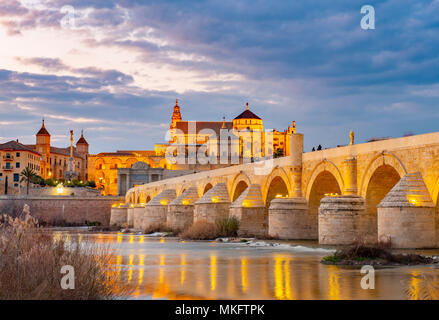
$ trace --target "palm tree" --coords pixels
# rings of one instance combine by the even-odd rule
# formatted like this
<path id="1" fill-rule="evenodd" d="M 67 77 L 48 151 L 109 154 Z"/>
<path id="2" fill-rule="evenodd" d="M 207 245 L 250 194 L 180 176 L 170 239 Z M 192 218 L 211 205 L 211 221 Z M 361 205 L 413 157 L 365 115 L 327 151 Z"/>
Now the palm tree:
<path id="1" fill-rule="evenodd" d="M 21 173 L 21 182 L 24 181 L 26 181 L 27 192 L 27 196 L 29 193 L 29 187 L 30 183 L 36 175 L 36 174 L 28 165 Z"/>

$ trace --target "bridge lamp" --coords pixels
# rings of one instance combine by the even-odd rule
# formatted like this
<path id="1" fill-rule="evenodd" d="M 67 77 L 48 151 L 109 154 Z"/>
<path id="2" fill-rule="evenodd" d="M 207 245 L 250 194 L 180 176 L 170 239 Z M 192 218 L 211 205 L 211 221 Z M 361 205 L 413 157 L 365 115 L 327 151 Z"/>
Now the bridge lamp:
<path id="1" fill-rule="evenodd" d="M 133 208 L 136 206 L 133 204 L 131 204 L 130 207 Z"/>
<path id="2" fill-rule="evenodd" d="M 168 204 L 166 200 L 162 200 L 161 199 L 160 204 L 165 206 L 166 205 Z"/>
<path id="3" fill-rule="evenodd" d="M 113 204 L 112 207 L 114 208 L 118 206 L 118 204 Z"/>
<path id="4" fill-rule="evenodd" d="M 242 204 L 244 208 L 245 207 L 250 207 L 250 201 L 246 200 L 244 200 Z"/>
<path id="5" fill-rule="evenodd" d="M 187 199 L 183 199 L 182 202 L 183 205 L 189 205 L 189 200 Z"/>
<path id="6" fill-rule="evenodd" d="M 211 198 L 211 201 L 214 203 L 218 203 L 219 201 L 219 197 L 217 196 L 215 196 Z"/>

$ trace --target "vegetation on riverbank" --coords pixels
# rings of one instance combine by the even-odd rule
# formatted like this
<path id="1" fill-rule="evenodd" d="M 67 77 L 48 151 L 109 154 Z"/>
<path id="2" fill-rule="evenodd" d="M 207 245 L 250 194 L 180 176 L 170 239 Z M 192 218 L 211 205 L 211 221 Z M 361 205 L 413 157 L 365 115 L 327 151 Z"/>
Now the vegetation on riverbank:
<path id="1" fill-rule="evenodd" d="M 13 218 L 7 215 L 0 216 L 0 299 L 79 299 L 91 300 L 104 299 L 111 299 L 116 296 L 115 287 L 117 281 L 116 272 L 110 268 L 110 253 L 108 248 L 94 246 L 72 239 L 67 242 L 62 239 L 54 240 L 53 236 L 40 227 L 36 219 L 27 214 L 22 217 Z M 61 273 L 62 266 L 72 266 L 74 271 L 74 289 L 62 289 L 61 284 L 62 279 L 67 273 Z"/>
<path id="2" fill-rule="evenodd" d="M 388 244 L 367 245 L 359 242 L 360 243 L 355 243 L 351 246 L 338 250 L 333 254 L 322 259 L 321 263 L 325 264 L 340 265 L 375 265 L 379 266 L 406 265 L 415 265 L 436 263 L 437 261 L 432 258 L 416 254 L 396 254 L 391 252 Z"/>
<path id="3" fill-rule="evenodd" d="M 228 218 L 217 219 L 214 224 L 207 221 L 197 221 L 190 227 L 179 235 L 181 239 L 194 240 L 213 240 L 217 238 L 224 237 L 236 237 L 239 227 L 239 220 L 235 217 Z"/>

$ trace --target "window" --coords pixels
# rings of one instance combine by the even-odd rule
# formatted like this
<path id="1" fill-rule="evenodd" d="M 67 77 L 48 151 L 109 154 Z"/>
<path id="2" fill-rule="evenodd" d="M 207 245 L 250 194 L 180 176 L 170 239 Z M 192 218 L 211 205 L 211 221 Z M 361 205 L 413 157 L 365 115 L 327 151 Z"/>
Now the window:
<path id="1" fill-rule="evenodd" d="M 9 169 L 11 168 L 10 163 L 11 162 L 7 162 L 6 164 L 6 168 Z"/>
<path id="2" fill-rule="evenodd" d="M 20 157 L 20 152 L 17 152 L 16 155 L 16 157 Z"/>
<path id="3" fill-rule="evenodd" d="M 17 169 L 20 168 L 20 162 L 16 162 L 16 167 Z"/>
<path id="4" fill-rule="evenodd" d="M 13 178 L 14 180 L 14 182 L 19 182 L 19 174 L 15 173 L 17 174 L 14 174 Z"/>

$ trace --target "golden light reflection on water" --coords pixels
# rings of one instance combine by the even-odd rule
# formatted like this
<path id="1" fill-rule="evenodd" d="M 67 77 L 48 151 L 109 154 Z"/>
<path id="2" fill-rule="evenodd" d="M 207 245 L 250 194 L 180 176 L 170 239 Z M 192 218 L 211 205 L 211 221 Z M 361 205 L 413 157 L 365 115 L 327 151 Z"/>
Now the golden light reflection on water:
<path id="1" fill-rule="evenodd" d="M 339 281 L 340 281 L 338 272 L 338 268 L 335 266 L 328 266 L 329 274 L 329 286 L 328 299 L 331 300 L 339 300 L 340 298 L 340 286 Z"/>
<path id="2" fill-rule="evenodd" d="M 211 291 L 215 291 L 216 290 L 216 286 L 217 268 L 217 257 L 213 255 L 211 255 L 210 258 L 210 279 L 211 285 L 210 289 Z"/>
<path id="3" fill-rule="evenodd" d="M 130 295 L 134 297 L 151 297 L 155 299 L 279 299 L 287 300 L 298 299 L 363 299 L 390 298 L 403 299 L 407 298 L 418 299 L 421 279 L 418 272 L 403 269 L 386 270 L 390 275 L 385 283 L 381 282 L 376 284 L 376 290 L 362 290 L 360 286 L 361 274 L 355 270 L 344 270 L 336 266 L 321 265 L 319 262 L 322 256 L 297 256 L 288 252 L 274 252 L 268 253 L 246 249 L 234 255 L 219 245 L 215 245 L 215 250 L 209 250 L 209 244 L 205 245 L 204 250 L 193 249 L 194 242 L 183 243 L 166 240 L 166 247 L 159 239 L 152 240 L 130 235 L 124 235 L 122 242 L 128 246 L 116 253 L 111 263 L 121 267 L 116 269 L 124 284 L 131 288 Z M 119 235 L 106 236 L 98 235 L 95 242 L 107 242 L 120 243 Z M 410 297 L 407 297 L 400 285 L 403 280 L 410 289 Z M 380 276 L 380 281 L 386 277 Z M 387 294 L 380 297 L 380 293 Z"/>
<path id="4" fill-rule="evenodd" d="M 410 284 L 408 288 L 410 300 L 417 300 L 419 299 L 420 285 L 421 279 L 419 278 L 420 274 L 417 272 L 415 271 L 410 274 L 411 276 Z"/>
<path id="5" fill-rule="evenodd" d="M 248 260 L 245 258 L 241 258 L 241 278 L 242 292 L 245 293 L 248 289 L 248 281 L 247 268 Z"/>

